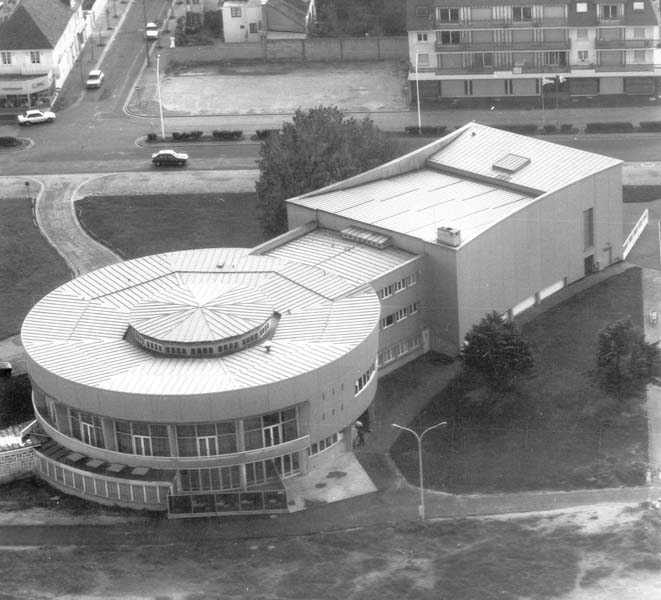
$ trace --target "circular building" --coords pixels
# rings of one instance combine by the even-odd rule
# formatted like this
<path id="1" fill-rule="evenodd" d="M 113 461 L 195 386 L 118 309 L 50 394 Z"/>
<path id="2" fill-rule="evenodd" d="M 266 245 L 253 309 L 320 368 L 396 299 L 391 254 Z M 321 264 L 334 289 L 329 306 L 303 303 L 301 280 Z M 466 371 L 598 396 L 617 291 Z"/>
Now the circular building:
<path id="1" fill-rule="evenodd" d="M 372 401 L 375 392 L 380 304 L 374 291 L 315 267 L 248 253 L 245 249 L 204 249 L 149 256 L 109 266 L 73 280 L 47 295 L 27 315 L 21 333 L 32 383 L 34 409 L 44 441 L 36 453 L 36 472 L 57 489 L 103 503 L 167 511 L 173 516 L 288 510 L 288 481 L 304 476 L 325 451 L 339 443 L 350 449 L 351 426 Z"/>

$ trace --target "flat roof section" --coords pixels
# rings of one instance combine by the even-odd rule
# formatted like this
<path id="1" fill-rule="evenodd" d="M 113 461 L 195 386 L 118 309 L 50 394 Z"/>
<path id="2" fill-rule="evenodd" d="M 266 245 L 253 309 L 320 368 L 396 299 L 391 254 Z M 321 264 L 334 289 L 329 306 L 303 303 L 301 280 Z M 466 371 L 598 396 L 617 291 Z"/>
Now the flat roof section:
<path id="1" fill-rule="evenodd" d="M 358 284 L 368 283 L 387 272 L 417 258 L 415 255 L 392 246 L 381 249 L 345 238 L 338 232 L 327 229 L 319 228 L 287 242 L 265 253 L 266 256 L 318 267 L 333 274 L 339 275 Z"/>
<path id="2" fill-rule="evenodd" d="M 462 243 L 467 242 L 505 217 L 535 201 L 537 196 L 500 187 L 483 182 L 474 181 L 428 168 L 348 189 L 296 199 L 291 202 L 324 212 L 341 215 L 355 221 L 372 225 L 387 230 L 402 233 L 430 242 L 436 242 L 438 227 L 450 227 L 461 231 Z"/>

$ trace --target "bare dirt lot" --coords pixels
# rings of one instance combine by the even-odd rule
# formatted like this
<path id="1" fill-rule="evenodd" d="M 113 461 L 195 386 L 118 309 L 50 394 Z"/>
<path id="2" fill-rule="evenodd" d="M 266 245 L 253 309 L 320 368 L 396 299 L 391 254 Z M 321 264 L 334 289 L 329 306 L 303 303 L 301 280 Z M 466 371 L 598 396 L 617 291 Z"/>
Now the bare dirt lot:
<path id="1" fill-rule="evenodd" d="M 309 108 L 320 105 L 336 106 L 347 112 L 400 111 L 409 109 L 407 92 L 406 65 L 399 61 L 371 61 L 346 63 L 245 64 L 228 66 L 218 64 L 170 65 L 160 82 L 163 107 L 168 115 L 213 115 L 291 114 L 298 108 Z M 143 78 L 142 102 L 157 102 L 155 75 L 147 71 Z"/>

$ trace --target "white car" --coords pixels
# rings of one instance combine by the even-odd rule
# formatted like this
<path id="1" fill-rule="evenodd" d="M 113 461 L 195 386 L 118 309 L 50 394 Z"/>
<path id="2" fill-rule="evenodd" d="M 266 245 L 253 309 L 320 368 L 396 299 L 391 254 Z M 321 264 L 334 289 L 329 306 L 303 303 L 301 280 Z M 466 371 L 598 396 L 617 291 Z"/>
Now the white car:
<path id="1" fill-rule="evenodd" d="M 161 150 L 159 152 L 152 154 L 152 162 L 157 166 L 164 166 L 173 165 L 182 166 L 186 164 L 188 159 L 188 154 L 177 152 L 171 149 Z"/>
<path id="2" fill-rule="evenodd" d="M 52 111 L 29 110 L 23 114 L 17 115 L 18 124 L 28 126 L 37 123 L 52 122 L 55 120 L 56 116 Z"/>
<path id="3" fill-rule="evenodd" d="M 153 41 L 159 39 L 159 30 L 157 25 L 152 22 L 146 23 L 145 32 L 145 39 Z"/>
<path id="4" fill-rule="evenodd" d="M 89 72 L 88 77 L 86 81 L 86 87 L 89 89 L 100 88 L 104 78 L 104 74 L 101 70 L 95 69 Z"/>

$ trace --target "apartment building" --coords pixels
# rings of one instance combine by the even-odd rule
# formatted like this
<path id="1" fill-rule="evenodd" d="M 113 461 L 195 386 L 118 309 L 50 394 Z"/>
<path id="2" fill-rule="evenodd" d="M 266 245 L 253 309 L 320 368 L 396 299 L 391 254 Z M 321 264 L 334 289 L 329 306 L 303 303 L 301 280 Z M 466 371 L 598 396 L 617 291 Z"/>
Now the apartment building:
<path id="1" fill-rule="evenodd" d="M 544 94 L 570 96 L 629 95 L 656 95 L 661 67 L 659 56 L 659 6 L 655 0 L 541 2 L 523 0 L 510 4 L 488 0 L 408 0 L 407 9 L 410 67 L 409 81 L 411 98 L 431 101 L 477 97 L 540 96 Z"/>

